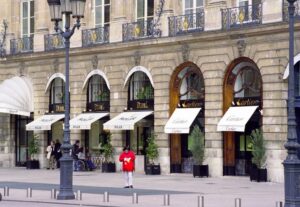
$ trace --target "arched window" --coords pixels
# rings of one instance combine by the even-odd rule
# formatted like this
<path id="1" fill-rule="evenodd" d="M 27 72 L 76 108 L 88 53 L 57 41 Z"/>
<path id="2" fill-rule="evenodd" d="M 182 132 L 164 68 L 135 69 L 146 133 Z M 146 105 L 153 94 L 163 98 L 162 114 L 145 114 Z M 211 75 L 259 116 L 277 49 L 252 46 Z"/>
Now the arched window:
<path id="1" fill-rule="evenodd" d="M 179 86 L 179 99 L 182 100 L 196 100 L 203 99 L 204 97 L 204 84 L 203 79 L 201 76 L 200 72 L 190 67 L 185 67 L 178 75 L 178 81 L 180 81 Z"/>
<path id="2" fill-rule="evenodd" d="M 110 97 L 110 92 L 104 79 L 99 75 L 94 75 L 89 79 L 88 86 L 88 94 L 87 92 L 88 97 L 87 99 L 88 101 L 87 106 L 87 110 L 90 111 L 99 111 L 108 110 Z"/>
<path id="3" fill-rule="evenodd" d="M 234 89 L 233 93 L 235 98 L 255 97 L 259 97 L 260 96 L 262 83 L 261 82 L 261 77 L 259 71 L 251 67 L 245 66 L 247 67 L 241 67 L 243 68 L 238 67 L 233 70 L 232 71 L 232 75 L 235 76 Z"/>
<path id="4" fill-rule="evenodd" d="M 145 73 L 139 71 L 137 72 L 136 72 L 131 76 L 129 84 L 129 99 L 130 101 L 139 100 L 150 100 L 154 98 L 154 90 L 148 77 Z"/>
<path id="5" fill-rule="evenodd" d="M 56 112 L 60 112 L 64 111 L 64 96 L 65 84 L 63 79 L 59 78 L 55 78 L 52 82 L 51 84 L 50 95 L 50 102 L 49 111 L 52 112 L 52 111 Z"/>

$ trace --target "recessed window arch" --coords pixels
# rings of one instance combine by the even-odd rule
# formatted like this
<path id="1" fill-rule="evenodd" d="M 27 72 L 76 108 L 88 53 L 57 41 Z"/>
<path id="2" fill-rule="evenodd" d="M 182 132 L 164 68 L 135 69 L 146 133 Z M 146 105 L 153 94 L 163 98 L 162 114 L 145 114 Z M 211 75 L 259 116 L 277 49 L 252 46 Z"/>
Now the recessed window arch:
<path id="1" fill-rule="evenodd" d="M 129 99 L 130 101 L 139 100 L 150 100 L 154 98 L 154 90 L 152 85 L 147 75 L 144 73 L 140 71 L 136 71 L 130 78 L 129 85 Z"/>
<path id="2" fill-rule="evenodd" d="M 50 100 L 49 111 L 52 112 L 60 112 L 64 111 L 65 92 L 65 83 L 63 79 L 61 78 L 56 78 L 52 80 L 50 90 Z"/>
<path id="3" fill-rule="evenodd" d="M 110 98 L 110 92 L 106 82 L 103 77 L 97 74 L 92 76 L 91 76 L 88 82 L 87 93 L 87 110 L 90 111 L 99 111 L 108 110 Z"/>

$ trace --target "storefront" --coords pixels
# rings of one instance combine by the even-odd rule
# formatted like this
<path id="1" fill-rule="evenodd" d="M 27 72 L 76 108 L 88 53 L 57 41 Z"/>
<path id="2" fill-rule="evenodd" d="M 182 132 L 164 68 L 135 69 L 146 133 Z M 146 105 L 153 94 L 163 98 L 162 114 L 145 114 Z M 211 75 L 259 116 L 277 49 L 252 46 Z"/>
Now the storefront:
<path id="1" fill-rule="evenodd" d="M 224 115 L 218 124 L 217 131 L 223 131 L 223 175 L 248 175 L 251 166 L 252 150 L 251 139 L 250 135 L 252 130 L 260 128 L 262 125 L 262 81 L 259 69 L 257 67 L 252 61 L 246 58 L 241 58 L 234 61 L 233 62 L 227 72 L 224 80 L 223 107 Z"/>
<path id="2" fill-rule="evenodd" d="M 167 123 L 164 130 L 166 133 L 170 134 L 170 161 L 171 165 L 170 168 L 171 173 L 176 173 L 181 172 L 188 173 L 192 172 L 192 164 L 191 153 L 189 150 L 189 143 L 188 136 L 194 125 L 198 125 L 200 129 L 204 132 L 204 106 L 205 100 L 204 81 L 203 76 L 199 68 L 194 63 L 186 62 L 177 67 L 171 78 L 170 87 L 170 118 Z"/>

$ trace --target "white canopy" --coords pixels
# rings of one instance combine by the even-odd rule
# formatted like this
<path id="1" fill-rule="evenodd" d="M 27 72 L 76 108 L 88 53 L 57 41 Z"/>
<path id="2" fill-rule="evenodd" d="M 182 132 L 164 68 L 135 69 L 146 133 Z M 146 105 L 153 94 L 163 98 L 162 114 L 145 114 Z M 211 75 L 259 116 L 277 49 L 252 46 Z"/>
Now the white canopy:
<path id="1" fill-rule="evenodd" d="M 200 112 L 201 108 L 176 108 L 172 115 L 165 126 L 164 131 L 166 132 L 164 133 L 183 134 L 188 134 L 190 131 L 190 127 L 193 122 L 198 114 Z"/>
<path id="2" fill-rule="evenodd" d="M 56 122 L 64 118 L 64 114 L 46 114 L 48 115 L 44 115 L 33 121 L 26 125 L 26 130 L 30 130 L 34 131 L 39 130 L 51 130 L 51 125 Z"/>
<path id="3" fill-rule="evenodd" d="M 112 119 L 107 122 L 103 125 L 105 130 L 134 130 L 134 124 L 142 119 L 147 116 L 153 113 L 153 111 L 131 111 L 129 112 L 124 112 L 118 115 Z"/>
<path id="4" fill-rule="evenodd" d="M 91 124 L 96 121 L 108 115 L 110 113 L 83 113 L 70 120 L 70 129 L 91 130 Z"/>
<path id="5" fill-rule="evenodd" d="M 245 128 L 245 126 L 255 111 L 258 107 L 259 106 L 242 106 L 238 107 L 230 107 L 219 122 L 217 127 L 217 131 L 233 131 L 244 132 Z"/>
<path id="6" fill-rule="evenodd" d="M 8 79 L 4 81 L 0 84 L 0 113 L 5 113 L 21 115 L 26 116 L 30 116 L 30 112 L 33 112 L 33 92 L 32 85 L 29 79 L 23 76 L 19 77 L 17 76 L 10 79 Z"/>

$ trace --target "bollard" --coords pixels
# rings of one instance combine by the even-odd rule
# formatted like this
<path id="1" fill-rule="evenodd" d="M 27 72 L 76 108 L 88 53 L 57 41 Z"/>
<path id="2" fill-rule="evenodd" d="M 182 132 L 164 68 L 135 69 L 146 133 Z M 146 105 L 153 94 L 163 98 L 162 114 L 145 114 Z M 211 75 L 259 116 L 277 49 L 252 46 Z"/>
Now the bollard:
<path id="1" fill-rule="evenodd" d="M 138 204 L 138 194 L 137 193 L 133 193 L 132 200 L 133 205 L 134 204 Z"/>
<path id="2" fill-rule="evenodd" d="M 164 197 L 164 206 L 169 206 L 170 204 L 170 195 L 169 194 L 165 194 Z"/>
<path id="3" fill-rule="evenodd" d="M 30 197 L 31 199 L 32 195 L 32 188 L 28 187 L 30 188 L 27 188 L 27 198 Z"/>
<path id="4" fill-rule="evenodd" d="M 204 207 L 204 196 L 198 196 L 198 207 Z"/>
<path id="5" fill-rule="evenodd" d="M 109 193 L 108 192 L 104 192 L 103 197 L 103 202 L 109 202 Z"/>
<path id="6" fill-rule="evenodd" d="M 241 207 L 241 198 L 235 198 L 235 207 Z"/>
<path id="7" fill-rule="evenodd" d="M 82 200 L 82 192 L 79 190 L 77 190 L 76 196 L 77 200 Z"/>
<path id="8" fill-rule="evenodd" d="M 2 201 L 2 194 L 0 192 L 0 201 Z"/>
<path id="9" fill-rule="evenodd" d="M 283 202 L 279 201 L 276 202 L 276 207 L 283 207 Z"/>
<path id="10" fill-rule="evenodd" d="M 9 188 L 10 187 L 6 186 L 4 188 L 4 196 L 7 196 L 8 198 L 9 194 Z"/>
<path id="11" fill-rule="evenodd" d="M 51 199 L 56 199 L 56 189 L 51 189 Z"/>

